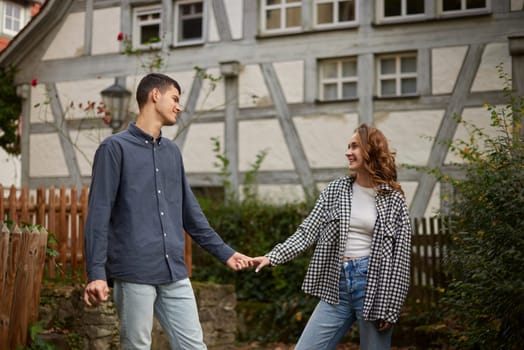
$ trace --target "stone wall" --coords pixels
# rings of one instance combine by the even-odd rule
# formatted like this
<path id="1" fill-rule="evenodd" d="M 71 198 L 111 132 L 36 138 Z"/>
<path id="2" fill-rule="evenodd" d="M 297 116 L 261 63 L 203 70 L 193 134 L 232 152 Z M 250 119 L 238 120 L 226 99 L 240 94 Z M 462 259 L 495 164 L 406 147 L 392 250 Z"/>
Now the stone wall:
<path id="1" fill-rule="evenodd" d="M 39 337 L 53 344 L 59 349 L 84 350 L 106 350 L 119 349 L 119 339 L 118 318 L 113 303 L 110 301 L 96 307 L 90 308 L 84 304 L 82 298 L 83 286 L 61 286 L 54 288 L 43 287 L 41 294 L 39 320 L 43 322 L 44 330 Z M 204 334 L 204 338 L 209 350 L 221 350 L 230 349 L 235 340 L 237 323 L 236 306 L 236 294 L 233 286 L 193 282 L 193 286 L 199 310 L 199 314 Z M 169 349 L 168 341 L 159 323 L 155 320 L 153 332 L 153 339 L 152 350 Z"/>

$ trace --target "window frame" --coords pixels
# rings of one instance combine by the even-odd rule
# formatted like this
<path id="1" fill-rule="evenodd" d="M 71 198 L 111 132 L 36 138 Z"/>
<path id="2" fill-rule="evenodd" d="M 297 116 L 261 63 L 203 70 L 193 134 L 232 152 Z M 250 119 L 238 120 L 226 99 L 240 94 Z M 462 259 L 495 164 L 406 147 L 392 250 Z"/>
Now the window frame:
<path id="1" fill-rule="evenodd" d="M 419 77 L 418 66 L 418 53 L 414 51 L 408 52 L 386 54 L 377 56 L 376 63 L 377 90 L 376 93 L 378 98 L 397 98 L 418 96 L 419 95 L 418 91 L 419 87 L 418 81 Z M 416 69 L 415 72 L 405 73 L 401 73 L 401 62 L 404 57 L 415 57 L 415 65 Z M 381 63 L 383 59 L 395 58 L 395 74 L 382 74 L 381 69 Z M 382 80 L 391 80 L 393 77 L 395 80 L 395 95 L 382 95 Z M 415 92 L 402 94 L 402 85 L 401 83 L 403 78 L 415 78 L 415 83 L 416 85 Z"/>
<path id="2" fill-rule="evenodd" d="M 304 5 L 303 0 L 295 2 L 288 3 L 289 0 L 282 0 L 282 3 L 278 4 L 271 5 L 267 5 L 266 0 L 260 0 L 260 12 L 261 34 L 279 34 L 294 33 L 303 31 L 303 26 L 304 20 L 303 16 L 302 9 Z M 291 27 L 282 27 L 285 23 L 285 10 L 288 8 L 292 8 L 294 7 L 298 7 L 301 13 L 300 24 L 299 26 Z M 277 29 L 267 29 L 267 18 L 266 14 L 268 10 L 273 10 L 276 9 L 281 9 L 280 20 L 280 27 Z"/>
<path id="3" fill-rule="evenodd" d="M 205 43 L 207 39 L 208 5 L 208 1 L 204 0 L 179 0 L 174 3 L 173 16 L 173 46 L 184 46 L 201 44 Z M 183 5 L 193 4 L 194 3 L 202 3 L 202 29 L 202 36 L 197 39 L 179 39 L 180 29 L 180 23 L 179 19 L 182 14 L 180 12 L 180 6 Z"/>
<path id="4" fill-rule="evenodd" d="M 424 13 L 414 14 L 410 15 L 406 13 L 407 11 L 407 0 L 401 0 L 401 15 L 397 16 L 392 16 L 386 17 L 384 13 L 385 9 L 384 2 L 388 0 L 379 0 L 377 3 L 376 13 L 377 23 L 389 23 L 410 22 L 421 21 L 429 18 L 428 14 L 428 10 L 424 4 Z"/>
<path id="5" fill-rule="evenodd" d="M 7 1 L 4 2 L 2 18 L 2 32 L 13 36 L 19 33 L 23 28 L 25 24 L 26 20 L 26 9 L 22 6 L 13 2 Z M 18 21 L 19 25 L 19 30 L 17 31 L 11 28 L 7 28 L 6 23 L 8 16 L 7 11 L 9 5 L 14 9 L 18 8 L 20 11 L 20 18 L 13 17 L 12 15 L 9 15 L 12 21 L 14 20 Z"/>
<path id="6" fill-rule="evenodd" d="M 437 0 L 437 15 L 440 17 L 459 17 L 477 15 L 486 14 L 491 13 L 492 9 L 491 8 L 491 0 L 486 0 L 486 7 L 480 9 L 476 8 L 472 9 L 467 9 L 466 7 L 467 5 L 466 0 L 461 0 L 461 10 L 445 11 L 443 9 L 443 0 Z"/>
<path id="7" fill-rule="evenodd" d="M 320 59 L 318 62 L 318 73 L 319 91 L 318 100 L 324 102 L 329 102 L 353 100 L 358 99 L 358 60 L 356 56 L 346 56 L 348 57 L 343 57 Z M 337 78 L 323 78 L 325 64 L 337 62 Z M 337 95 L 335 99 L 326 99 L 324 96 L 324 89 L 326 84 L 332 84 L 337 83 Z M 355 76 L 342 77 L 342 64 L 345 62 L 353 62 L 355 65 Z M 356 92 L 355 96 L 345 97 L 343 95 L 343 83 L 356 83 Z"/>
<path id="8" fill-rule="evenodd" d="M 355 19 L 350 21 L 340 22 L 338 20 L 338 3 L 347 1 L 349 0 L 314 0 L 311 6 L 313 6 L 312 13 L 313 18 L 312 19 L 314 29 L 338 28 L 341 27 L 354 27 L 358 26 L 359 20 L 358 14 L 359 6 L 359 0 L 353 0 L 354 7 Z M 324 3 L 332 3 L 334 6 L 334 21 L 330 23 L 318 24 L 318 5 Z"/>
<path id="9" fill-rule="evenodd" d="M 162 47 L 163 37 L 164 30 L 163 30 L 162 7 L 161 5 L 151 5 L 147 6 L 138 6 L 133 8 L 133 29 L 132 42 L 133 48 L 138 49 L 153 49 Z M 159 29 L 159 41 L 154 43 L 146 44 L 140 44 L 141 38 L 140 34 L 141 24 L 139 24 L 139 15 L 158 13 L 160 14 L 160 18 L 158 19 Z M 146 24 L 156 24 L 157 21 L 152 21 Z"/>

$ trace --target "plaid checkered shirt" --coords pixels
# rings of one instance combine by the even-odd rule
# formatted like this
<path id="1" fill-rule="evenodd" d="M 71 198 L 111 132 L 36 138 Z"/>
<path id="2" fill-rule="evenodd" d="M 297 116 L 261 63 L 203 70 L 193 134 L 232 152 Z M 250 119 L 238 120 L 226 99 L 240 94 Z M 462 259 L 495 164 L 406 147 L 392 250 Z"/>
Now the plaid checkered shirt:
<path id="1" fill-rule="evenodd" d="M 278 244 L 266 255 L 269 259 L 272 266 L 284 264 L 305 251 L 312 245 L 316 244 L 302 287 L 303 291 L 331 304 L 339 304 L 339 284 L 341 263 L 347 239 L 350 222 L 353 177 L 345 176 L 332 181 L 321 193 L 308 217 L 301 223 L 295 233 L 283 242 Z M 393 323 L 397 322 L 408 291 L 410 277 L 411 225 L 406 203 L 402 194 L 385 185 L 378 188 L 376 196 L 377 220 L 374 227 L 369 263 L 363 313 L 365 319 L 371 321 L 380 319 Z"/>

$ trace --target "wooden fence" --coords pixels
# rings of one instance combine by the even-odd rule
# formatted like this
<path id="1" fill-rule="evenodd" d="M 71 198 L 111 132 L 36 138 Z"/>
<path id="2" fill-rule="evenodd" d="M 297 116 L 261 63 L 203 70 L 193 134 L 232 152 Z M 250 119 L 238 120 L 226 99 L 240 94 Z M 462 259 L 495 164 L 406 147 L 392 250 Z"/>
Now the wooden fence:
<path id="1" fill-rule="evenodd" d="M 412 306 L 419 305 L 425 309 L 437 306 L 440 297 L 447 286 L 449 276 L 444 267 L 450 236 L 447 225 L 444 225 L 444 219 L 440 218 L 417 218 L 411 221 L 413 225 L 412 246 L 412 257 L 411 284 L 408 296 L 408 303 Z"/>
<path id="2" fill-rule="evenodd" d="M 36 229 L 25 228 L 21 229 L 14 225 L 9 227 L 0 221 L 0 345 L 0 349 L 15 349 L 26 344 L 29 326 L 38 320 L 38 313 L 40 301 L 40 294 L 47 244 L 47 232 L 44 228 Z"/>

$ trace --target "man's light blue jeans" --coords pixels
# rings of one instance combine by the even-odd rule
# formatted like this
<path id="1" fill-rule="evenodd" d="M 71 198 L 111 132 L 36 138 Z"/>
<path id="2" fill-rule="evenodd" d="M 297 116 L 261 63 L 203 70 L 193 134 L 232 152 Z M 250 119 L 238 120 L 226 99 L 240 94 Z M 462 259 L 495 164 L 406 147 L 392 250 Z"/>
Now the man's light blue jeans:
<path id="1" fill-rule="evenodd" d="M 207 349 L 204 343 L 202 330 L 198 315 L 198 311 L 192 287 L 188 278 L 170 284 L 154 285 L 137 284 L 114 280 L 113 298 L 120 320 L 120 333 L 121 349 L 128 350 L 149 350 L 151 346 L 151 335 L 153 323 L 153 314 L 157 318 L 167 335 L 172 349 L 189 350 L 203 350 Z"/>
<path id="2" fill-rule="evenodd" d="M 375 350 L 390 349 L 392 328 L 382 332 L 378 331 L 374 323 L 363 319 L 362 315 L 369 257 L 365 257 L 358 259 L 344 261 L 341 268 L 340 289 L 340 304 L 329 304 L 321 300 L 317 305 L 304 330 L 294 350 L 334 350 L 356 320 L 358 322 L 361 350 Z"/>

